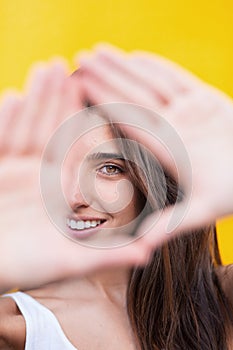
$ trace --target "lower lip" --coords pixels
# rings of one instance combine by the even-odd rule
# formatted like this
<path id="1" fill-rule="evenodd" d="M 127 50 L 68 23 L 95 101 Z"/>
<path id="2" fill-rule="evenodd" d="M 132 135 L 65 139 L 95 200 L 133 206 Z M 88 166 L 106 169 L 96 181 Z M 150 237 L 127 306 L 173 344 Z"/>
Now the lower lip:
<path id="1" fill-rule="evenodd" d="M 104 221 L 104 222 L 100 224 L 95 227 L 90 228 L 81 230 L 78 230 L 72 229 L 68 226 L 66 226 L 66 231 L 69 235 L 70 236 L 75 239 L 85 239 L 90 237 L 94 235 L 102 228 L 106 221 Z"/>

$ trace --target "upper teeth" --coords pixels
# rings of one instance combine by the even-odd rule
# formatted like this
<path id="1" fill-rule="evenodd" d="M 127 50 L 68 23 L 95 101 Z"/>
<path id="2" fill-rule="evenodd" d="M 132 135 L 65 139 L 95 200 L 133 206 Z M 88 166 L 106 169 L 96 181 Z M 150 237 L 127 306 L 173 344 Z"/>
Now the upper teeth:
<path id="1" fill-rule="evenodd" d="M 86 229 L 91 227 L 95 227 L 101 223 L 101 220 L 84 220 L 86 221 L 80 220 L 76 220 L 78 221 L 71 219 L 73 220 L 67 219 L 67 224 L 70 228 L 80 230 Z"/>

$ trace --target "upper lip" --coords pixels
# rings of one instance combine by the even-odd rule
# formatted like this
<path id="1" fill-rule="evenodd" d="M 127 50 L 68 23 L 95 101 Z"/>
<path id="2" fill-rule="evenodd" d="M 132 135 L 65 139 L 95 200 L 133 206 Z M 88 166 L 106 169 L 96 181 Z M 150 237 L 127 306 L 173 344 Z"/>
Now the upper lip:
<path id="1" fill-rule="evenodd" d="M 80 221 L 95 221 L 93 220 L 98 221 L 98 220 L 102 221 L 106 221 L 106 218 L 97 217 L 91 216 L 84 216 L 76 215 L 78 216 L 74 215 L 68 215 L 67 218 L 71 220 Z"/>

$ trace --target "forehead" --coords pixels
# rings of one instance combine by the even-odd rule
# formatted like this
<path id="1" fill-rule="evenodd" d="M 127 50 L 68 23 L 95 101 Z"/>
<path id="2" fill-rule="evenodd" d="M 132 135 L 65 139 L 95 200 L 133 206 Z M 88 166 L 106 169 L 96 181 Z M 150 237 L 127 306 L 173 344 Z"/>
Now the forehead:
<path id="1" fill-rule="evenodd" d="M 66 158 L 70 158 L 78 160 L 83 160 L 86 156 L 91 154 L 100 152 L 109 153 L 115 153 L 118 151 L 117 142 L 114 136 L 111 128 L 109 124 L 102 118 L 97 116 L 95 117 L 92 116 L 90 120 L 86 124 L 85 130 L 75 141 L 72 145 L 67 153 Z M 95 119 L 93 124 L 93 117 Z"/>
<path id="2" fill-rule="evenodd" d="M 85 149 L 90 151 L 92 148 L 96 148 L 100 147 L 106 143 L 113 143 L 114 138 L 113 134 L 109 125 L 104 125 L 100 126 L 96 126 L 88 130 L 77 139 L 73 146 L 76 147 L 74 146 L 85 148 Z"/>

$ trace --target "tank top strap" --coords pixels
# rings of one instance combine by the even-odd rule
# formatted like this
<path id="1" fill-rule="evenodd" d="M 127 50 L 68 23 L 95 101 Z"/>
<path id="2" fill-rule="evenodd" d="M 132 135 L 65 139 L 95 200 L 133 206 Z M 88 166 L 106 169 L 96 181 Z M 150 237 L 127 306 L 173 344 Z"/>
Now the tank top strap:
<path id="1" fill-rule="evenodd" d="M 33 298 L 27 294 L 22 292 L 16 292 L 14 293 L 4 294 L 3 297 L 10 297 L 14 300 L 23 316 L 25 320 L 26 326 L 26 337 L 25 350 L 77 350 L 68 339 L 65 335 L 57 319 L 53 313 L 48 309 Z"/>

